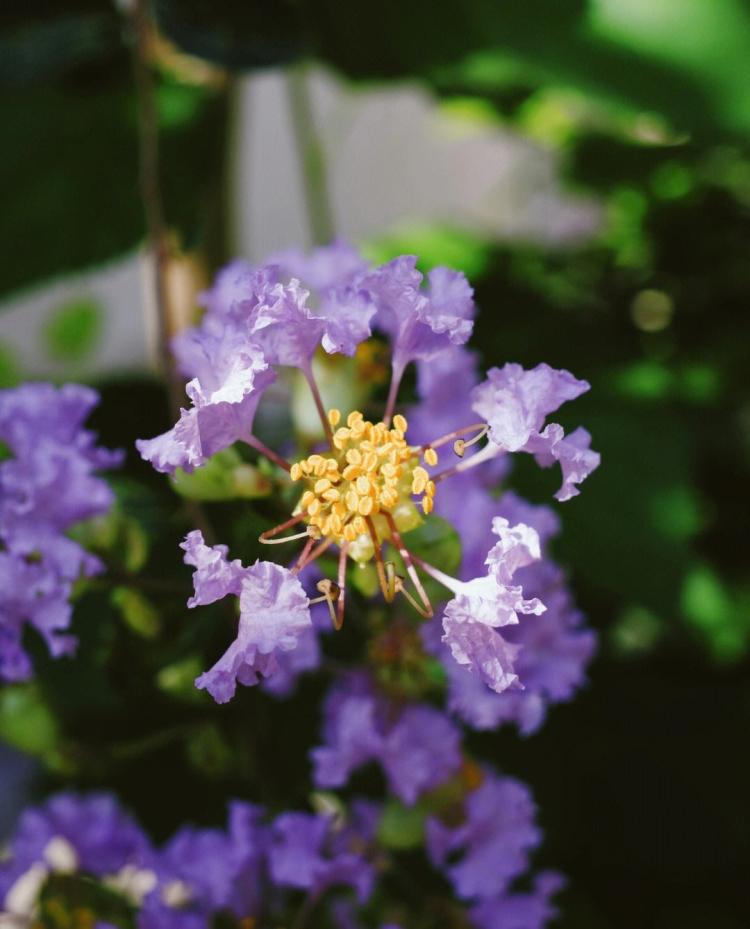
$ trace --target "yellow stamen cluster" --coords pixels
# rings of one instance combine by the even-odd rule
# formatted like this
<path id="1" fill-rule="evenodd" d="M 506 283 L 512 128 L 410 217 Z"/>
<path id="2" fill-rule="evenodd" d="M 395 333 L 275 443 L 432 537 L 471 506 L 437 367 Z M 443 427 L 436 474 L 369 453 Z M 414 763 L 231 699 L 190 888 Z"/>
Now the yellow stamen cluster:
<path id="1" fill-rule="evenodd" d="M 409 446 L 405 438 L 408 423 L 402 415 L 395 415 L 391 429 L 381 422 L 375 424 L 365 420 L 360 411 L 350 413 L 344 426 L 339 426 L 342 414 L 333 408 L 327 415 L 333 430 L 333 451 L 328 455 L 313 454 L 291 466 L 290 475 L 293 481 L 306 480 L 307 486 L 300 499 L 297 510 L 304 513 L 309 524 L 339 544 L 345 541 L 351 542 L 361 535 L 368 533 L 366 518 L 382 512 L 391 512 L 406 493 L 420 495 L 423 512 L 428 513 L 432 511 L 435 486 L 427 471 L 419 465 L 419 450 Z M 432 465 L 438 461 L 434 449 L 427 449 L 424 456 L 426 463 Z"/>

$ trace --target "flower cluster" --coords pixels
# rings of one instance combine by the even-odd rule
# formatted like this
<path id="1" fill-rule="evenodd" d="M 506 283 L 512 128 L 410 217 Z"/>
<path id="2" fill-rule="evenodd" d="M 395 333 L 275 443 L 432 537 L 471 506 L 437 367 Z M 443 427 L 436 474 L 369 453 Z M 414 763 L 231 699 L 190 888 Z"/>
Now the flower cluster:
<path id="1" fill-rule="evenodd" d="M 301 555 L 290 569 L 262 561 L 249 568 L 229 559 L 223 546 L 206 547 L 200 534 L 192 533 L 185 542 L 186 561 L 195 568 L 193 607 L 231 594 L 240 598 L 239 636 L 218 664 L 197 681 L 221 702 L 231 698 L 235 683 L 253 684 L 280 669 L 279 657 L 294 648 L 311 626 L 308 604 L 326 600 L 336 628 L 343 624 L 348 565 L 374 562 L 382 595 L 389 604 L 400 594 L 427 619 L 434 613 L 419 572 L 431 575 L 453 594 L 442 615 L 443 639 L 459 666 L 470 671 L 496 693 L 525 686 L 514 669 L 524 645 L 499 630 L 519 624 L 519 615 L 537 617 L 547 608 L 540 598 L 527 599 L 513 575 L 542 558 L 537 530 L 520 520 L 514 525 L 500 514 L 490 488 L 507 469 L 508 452 L 529 452 L 543 467 L 559 462 L 564 480 L 556 498 L 569 499 L 600 460 L 583 428 L 566 436 L 560 424 L 545 421 L 560 405 L 581 395 L 590 385 L 542 363 L 529 371 L 510 363 L 477 383 L 473 356 L 462 347 L 472 332 L 474 307 L 471 287 L 460 273 L 437 267 L 424 281 L 413 256 L 403 256 L 379 268 L 370 268 L 351 247 L 338 243 L 308 255 L 287 251 L 258 269 L 239 261 L 226 268 L 203 299 L 206 309 L 201 325 L 179 337 L 175 347 L 181 367 L 191 378 L 186 389 L 193 404 L 169 433 L 137 443 L 142 455 L 161 471 L 192 470 L 214 453 L 239 439 L 269 457 L 302 489 L 290 518 L 260 536 L 265 544 L 305 539 Z M 392 378 L 381 420 L 373 422 L 354 409 L 343 418 L 339 408 L 326 409 L 314 376 L 313 357 L 318 349 L 352 355 L 375 329 L 390 339 Z M 253 419 L 263 393 L 284 366 L 302 372 L 320 414 L 323 442 L 291 464 L 253 434 Z M 461 580 L 451 578 L 410 551 L 403 538 L 434 511 L 453 523 L 465 544 Z M 317 582 L 318 597 L 307 599 L 298 575 L 334 546 L 338 551 L 338 576 Z M 408 411 L 413 426 L 396 410 L 399 386 L 409 363 L 416 362 L 421 403 Z M 451 444 L 459 461 L 440 470 L 438 451 Z M 591 648 L 579 647 L 582 666 Z"/>
<path id="2" fill-rule="evenodd" d="M 111 795 L 62 793 L 23 813 L 0 866 L 0 909 L 13 927 L 40 926 L 48 914 L 75 916 L 75 925 L 98 926 L 136 925 L 139 929 L 203 929 L 219 916 L 228 926 L 283 924 L 304 906 L 328 910 L 332 925 L 341 929 L 354 926 L 353 907 L 371 899 L 378 874 L 399 866 L 377 838 L 381 807 L 370 800 L 354 799 L 346 811 L 284 812 L 274 818 L 257 805 L 238 801 L 230 803 L 226 829 L 185 826 L 158 848 Z M 529 854 L 541 840 L 531 799 L 525 786 L 485 769 L 468 795 L 463 823 L 452 826 L 448 809 L 427 819 L 425 825 L 430 861 L 452 883 L 457 898 L 464 901 L 473 925 L 481 929 L 505 926 L 508 913 L 517 914 L 511 925 L 520 929 L 539 929 L 554 912 L 549 900 L 562 884 L 558 875 L 546 871 L 536 877 L 531 893 L 513 892 L 510 884 L 528 870 Z M 92 893 L 92 885 L 106 889 L 106 893 Z"/>
<path id="3" fill-rule="evenodd" d="M 81 521 L 107 512 L 113 501 L 112 489 L 94 472 L 117 466 L 123 455 L 97 446 L 95 435 L 82 426 L 99 397 L 91 388 L 70 384 L 59 388 L 39 382 L 0 392 L 0 441 L 8 453 L 0 463 L 0 680 L 17 681 L 31 677 L 32 662 L 23 645 L 24 627 L 31 626 L 43 638 L 53 656 L 68 654 L 75 646 L 75 638 L 67 633 L 71 615 L 69 600 L 73 583 L 82 576 L 91 576 L 101 569 L 100 561 L 68 536 L 69 529 Z"/>
<path id="4" fill-rule="evenodd" d="M 300 546 L 291 565 L 259 560 L 247 567 L 223 545 L 208 545 L 196 529 L 183 542 L 186 563 L 193 568 L 192 608 L 232 596 L 239 604 L 238 634 L 218 661 L 195 682 L 221 704 L 233 698 L 238 683 L 289 694 L 298 673 L 319 665 L 318 630 L 343 627 L 347 603 L 371 594 L 390 618 L 370 624 L 363 666 L 337 669 L 323 709 L 322 740 L 310 753 L 315 788 L 345 792 L 356 772 L 376 767 L 392 803 L 416 818 L 429 859 L 450 884 L 462 908 L 461 920 L 480 929 L 539 929 L 553 914 L 551 898 L 561 885 L 558 874 L 540 873 L 524 894 L 516 889 L 541 838 L 528 788 L 472 759 L 462 746 L 460 723 L 487 730 L 512 721 L 526 735 L 540 727 L 549 705 L 569 699 L 582 682 L 596 643 L 567 591 L 564 573 L 549 556 L 549 542 L 560 529 L 555 511 L 499 489 L 516 451 L 531 454 L 542 468 L 558 463 L 563 477 L 556 499 L 569 500 L 600 460 L 583 428 L 567 433 L 548 416 L 589 389 L 587 383 L 543 363 L 527 371 L 515 363 L 492 369 L 482 380 L 473 354 L 465 347 L 473 328 L 473 293 L 463 274 L 437 267 L 424 279 L 409 255 L 374 269 L 342 242 L 307 254 L 282 252 L 261 268 L 235 261 L 202 298 L 206 310 L 200 325 L 180 336 L 174 346 L 192 404 L 166 434 L 137 443 L 142 455 L 162 472 L 190 471 L 238 440 L 277 465 L 278 498 L 292 502 L 279 523 L 261 534 L 260 544 Z M 318 894 L 335 879 L 353 888 L 360 903 L 369 896 L 374 875 L 339 857 L 335 867 L 319 860 L 320 848 L 340 848 L 313 814 L 282 814 L 271 831 L 270 876 Z M 372 386 L 362 408 L 345 408 L 346 396 L 327 397 L 316 376 L 328 355 L 362 358 L 370 341 L 390 346 L 391 378 L 382 409 Z M 307 385 L 320 422 L 319 432 L 271 449 L 254 431 L 254 419 L 265 389 L 296 380 Z M 449 572 L 419 547 L 419 530 L 447 525 L 461 540 L 461 562 Z M 350 801 L 346 828 L 369 820 L 367 849 L 377 848 L 384 821 L 375 807 Z M 409 365 L 416 365 L 416 401 L 399 409 L 399 388 Z M 343 926 L 359 925 L 351 899 L 331 903 Z"/>

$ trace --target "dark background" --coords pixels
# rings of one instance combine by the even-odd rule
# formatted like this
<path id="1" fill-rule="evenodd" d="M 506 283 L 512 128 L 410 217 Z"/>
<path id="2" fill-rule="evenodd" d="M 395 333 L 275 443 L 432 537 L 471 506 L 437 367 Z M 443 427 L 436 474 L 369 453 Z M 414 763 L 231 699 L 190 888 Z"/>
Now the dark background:
<path id="1" fill-rule="evenodd" d="M 601 197 L 605 218 L 601 233 L 584 245 L 553 250 L 524 242 L 500 245 L 447 224 L 427 237 L 393 237 L 377 243 L 382 255 L 414 250 L 428 267 L 445 259 L 471 272 L 481 310 L 474 339 L 488 366 L 508 360 L 565 367 L 593 384 L 563 424 L 586 424 L 604 461 L 577 499 L 561 508 L 565 527 L 556 552 L 569 569 L 577 599 L 601 638 L 589 685 L 572 704 L 554 709 L 541 733 L 525 741 L 508 732 L 472 737 L 473 747 L 533 785 L 547 837 L 537 860 L 568 875 L 558 926 L 583 929 L 735 929 L 750 925 L 747 885 L 750 764 L 745 746 L 750 719 L 748 526 L 750 463 L 750 157 L 747 151 L 750 11 L 740 2 L 665 3 L 653 29 L 627 31 L 649 4 L 621 0 L 622 29 L 596 27 L 602 4 L 545 0 L 428 3 L 224 2 L 158 0 L 154 8 L 161 33 L 181 49 L 214 62 L 227 79 L 212 87 L 189 81 L 164 58 L 151 61 L 159 85 L 192 96 L 189 119 L 165 121 L 161 133 L 165 213 L 186 248 L 203 250 L 210 265 L 228 254 L 220 216 L 210 205 L 220 194 L 234 73 L 315 56 L 355 82 L 416 79 L 439 99 L 474 98 L 501 124 L 558 148 L 566 185 Z M 81 598 L 75 623 L 84 643 L 74 675 L 42 659 L 38 684 L 0 700 L 0 735 L 45 763 L 33 789 L 40 793 L 64 783 L 115 786 L 157 836 L 169 833 L 189 810 L 198 821 L 220 820 L 227 795 L 249 795 L 272 804 L 307 795 L 306 751 L 318 728 L 313 699 L 302 715 L 257 693 L 244 693 L 222 714 L 189 694 L 184 656 L 211 643 L 210 621 L 186 630 L 172 590 L 138 590 L 146 602 L 125 609 L 109 590 L 93 588 Z M 132 81 L 132 29 L 108 4 L 30 3 L 1 15 L 0 47 L 3 204 L 0 291 L 6 292 L 122 254 L 145 235 L 138 189 L 137 105 Z M 191 522 L 162 481 L 131 455 L 118 489 L 122 507 L 113 559 L 127 589 L 138 570 L 182 590 L 189 583 L 173 541 Z M 137 378 L 100 383 L 105 399 L 93 422 L 106 444 L 125 446 L 168 425 L 167 403 L 157 382 Z M 232 503 L 208 505 L 224 541 L 247 548 L 266 514 L 235 519 Z M 554 478 L 521 461 L 512 481 L 533 499 L 548 499 Z M 334 648 L 354 649 L 354 633 L 348 629 Z M 580 101 L 573 115 L 564 105 L 566 92 Z M 5 384 L 22 375 L 5 362 Z M 159 673 L 177 667 L 170 684 Z M 124 622 L 104 621 L 119 610 Z"/>

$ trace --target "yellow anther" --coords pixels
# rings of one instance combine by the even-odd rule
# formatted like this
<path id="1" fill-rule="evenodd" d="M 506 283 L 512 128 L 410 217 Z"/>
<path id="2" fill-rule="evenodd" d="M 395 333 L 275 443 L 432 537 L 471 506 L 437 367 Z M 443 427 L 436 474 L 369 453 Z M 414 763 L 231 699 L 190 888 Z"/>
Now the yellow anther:
<path id="1" fill-rule="evenodd" d="M 353 524 L 349 523 L 343 527 L 342 532 L 345 540 L 351 542 L 355 540 L 357 536 L 357 532 Z"/>
<path id="2" fill-rule="evenodd" d="M 436 485 L 434 481 L 431 480 L 426 483 L 425 489 L 425 493 L 430 497 L 434 497 L 436 490 Z"/>
<path id="3" fill-rule="evenodd" d="M 413 477 L 411 489 L 412 494 L 420 494 L 424 492 L 426 485 L 427 481 L 422 477 L 415 476 Z"/>
<path id="4" fill-rule="evenodd" d="M 351 427 L 352 437 L 359 439 L 364 435 L 365 431 L 365 427 L 363 422 L 360 420 L 354 423 Z"/>
<path id="5" fill-rule="evenodd" d="M 307 459 L 306 459 L 299 462 L 300 470 L 306 475 L 310 474 L 311 467 Z"/>
<path id="6" fill-rule="evenodd" d="M 350 490 L 346 495 L 345 500 L 346 505 L 350 512 L 354 513 L 357 512 L 359 503 L 359 497 L 354 490 Z"/>
<path id="7" fill-rule="evenodd" d="M 308 514 L 312 517 L 316 516 L 320 512 L 322 504 L 319 499 L 315 498 L 307 507 Z"/>
<path id="8" fill-rule="evenodd" d="M 299 463 L 294 463 L 291 467 L 290 472 L 290 476 L 293 482 L 299 480 L 302 476 L 302 472 L 301 467 Z"/>
<path id="9" fill-rule="evenodd" d="M 322 478 L 316 482 L 314 486 L 314 492 L 317 494 L 322 494 L 326 491 L 331 487 L 331 481 L 327 478 Z"/>
<path id="10" fill-rule="evenodd" d="M 317 454 L 313 454 L 308 457 L 307 460 L 308 465 L 313 469 L 321 462 L 325 460 L 321 455 Z"/>
<path id="11" fill-rule="evenodd" d="M 351 428 L 356 423 L 363 420 L 363 414 L 359 411 L 352 411 L 347 418 L 347 425 Z"/>
<path id="12" fill-rule="evenodd" d="M 353 448 L 348 450 L 345 457 L 347 461 L 350 465 L 359 465 L 362 461 L 362 455 L 358 448 Z"/>
<path id="13" fill-rule="evenodd" d="M 325 516 L 319 523 L 319 527 L 323 536 L 329 535 L 331 521 L 329 516 Z"/>
<path id="14" fill-rule="evenodd" d="M 322 495 L 324 499 L 330 502 L 334 502 L 339 500 L 340 496 L 340 492 L 334 488 L 331 488 L 324 491 Z"/>
<path id="15" fill-rule="evenodd" d="M 333 408 L 328 411 L 328 420 L 331 426 L 334 428 L 337 426 L 341 419 L 341 413 L 339 409 Z"/>
<path id="16" fill-rule="evenodd" d="M 349 465 L 344 469 L 343 476 L 344 480 L 349 481 L 354 481 L 362 472 L 361 467 L 356 465 Z"/>
<path id="17" fill-rule="evenodd" d="M 438 455 L 436 450 L 432 448 L 427 448 L 424 453 L 424 459 L 426 463 L 430 466 L 435 466 L 438 462 Z"/>
<path id="18" fill-rule="evenodd" d="M 315 464 L 314 470 L 314 474 L 319 477 L 321 477 L 326 473 L 327 469 L 326 460 L 322 460 Z"/>
<path id="19" fill-rule="evenodd" d="M 361 535 L 368 532 L 367 525 L 364 519 L 360 516 L 356 516 L 352 523 L 353 526 L 357 535 Z"/>
<path id="20" fill-rule="evenodd" d="M 343 523 L 341 517 L 336 513 L 332 513 L 330 517 L 330 526 L 333 533 L 340 534 L 342 530 Z"/>
<path id="21" fill-rule="evenodd" d="M 338 478 L 338 463 L 334 458 L 329 458 L 326 463 L 326 467 L 327 471 L 331 474 L 335 473 Z"/>
<path id="22" fill-rule="evenodd" d="M 357 492 L 361 495 L 367 495 L 370 491 L 372 486 L 369 479 L 365 475 L 361 475 L 355 480 L 355 485 Z"/>
<path id="23" fill-rule="evenodd" d="M 369 497 L 364 497 L 360 500 L 358 508 L 358 512 L 363 516 L 368 516 L 372 511 L 374 502 L 372 498 L 368 496 Z"/>
<path id="24" fill-rule="evenodd" d="M 376 453 L 372 451 L 368 451 L 365 455 L 362 461 L 362 466 L 364 470 L 370 472 L 376 469 L 378 462 L 378 458 Z"/>
<path id="25" fill-rule="evenodd" d="M 349 439 L 350 435 L 350 430 L 344 427 L 340 427 L 334 434 L 334 440 L 339 439 L 342 443 Z"/>
<path id="26" fill-rule="evenodd" d="M 402 435 L 407 431 L 408 425 L 406 418 L 400 414 L 396 414 L 393 418 L 393 425 Z"/>
<path id="27" fill-rule="evenodd" d="M 302 495 L 300 499 L 300 505 L 306 508 L 309 504 L 315 497 L 314 493 L 310 490 L 306 490 Z"/>
<path id="28" fill-rule="evenodd" d="M 424 479 L 425 483 L 430 479 L 429 473 L 425 469 L 420 466 L 416 466 L 413 471 L 413 479 Z"/>
<path id="29" fill-rule="evenodd" d="M 432 512 L 434 506 L 434 502 L 432 497 L 426 496 L 422 498 L 421 503 L 424 514 L 427 515 Z"/>
<path id="30" fill-rule="evenodd" d="M 380 469 L 383 475 L 387 478 L 392 478 L 397 476 L 398 471 L 397 467 L 393 464 L 389 463 L 384 463 Z"/>

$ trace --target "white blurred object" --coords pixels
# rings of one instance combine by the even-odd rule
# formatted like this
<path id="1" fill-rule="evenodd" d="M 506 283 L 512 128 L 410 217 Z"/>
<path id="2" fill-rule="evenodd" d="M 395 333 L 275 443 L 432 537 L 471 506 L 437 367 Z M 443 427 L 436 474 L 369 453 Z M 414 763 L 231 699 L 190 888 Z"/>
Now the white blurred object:
<path id="1" fill-rule="evenodd" d="M 325 149 L 328 184 L 337 234 L 357 242 L 411 224 L 446 223 L 501 240 L 520 239 L 560 245 L 592 235 L 601 221 L 597 202 L 566 194 L 560 187 L 555 154 L 499 126 L 471 121 L 443 109 L 424 91 L 412 84 L 357 90 L 320 69 L 310 73 L 310 88 L 316 127 Z M 14 298 L 0 312 L 0 347 L 12 353 L 25 377 L 82 378 L 148 367 L 153 356 L 155 322 L 144 258 L 133 254 L 119 261 L 43 285 Z M 257 261 L 281 247 L 309 243 L 306 206 L 288 107 L 286 77 L 281 71 L 269 71 L 243 80 L 240 88 L 236 231 L 240 254 Z M 100 342 L 89 358 L 73 366 L 54 361 L 45 352 L 39 334 L 47 319 L 61 304 L 84 297 L 102 304 L 105 318 Z"/>

